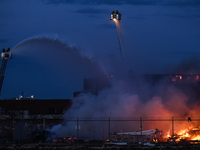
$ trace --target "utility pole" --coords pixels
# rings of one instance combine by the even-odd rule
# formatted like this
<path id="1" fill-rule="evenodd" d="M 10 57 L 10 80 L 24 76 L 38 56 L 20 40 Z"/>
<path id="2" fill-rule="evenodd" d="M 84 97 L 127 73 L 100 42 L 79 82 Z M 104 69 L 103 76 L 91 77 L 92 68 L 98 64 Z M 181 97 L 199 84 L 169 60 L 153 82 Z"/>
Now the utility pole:
<path id="1" fill-rule="evenodd" d="M 109 118 L 109 144 L 110 142 L 110 116 Z"/>
<path id="2" fill-rule="evenodd" d="M 21 98 L 22 106 L 22 122 L 24 118 L 24 108 L 23 104 L 24 106 L 23 101 L 23 91 L 22 93 L 22 100 Z"/>
<path id="3" fill-rule="evenodd" d="M 22 107 L 22 117 L 20 129 L 22 130 L 20 130 L 21 132 L 20 131 L 21 138 L 21 143 L 23 143 L 24 135 L 24 110 L 23 97 L 23 91 L 22 93 L 22 97 L 21 101 Z"/>
<path id="4" fill-rule="evenodd" d="M 174 138 L 174 117 L 172 117 L 172 138 Z"/>
<path id="5" fill-rule="evenodd" d="M 142 121 L 142 117 L 140 117 L 140 128 L 141 140 L 142 142 L 142 128 L 143 130 Z"/>
<path id="6" fill-rule="evenodd" d="M 77 118 L 77 145 L 78 145 L 79 133 L 79 127 L 78 116 Z"/>

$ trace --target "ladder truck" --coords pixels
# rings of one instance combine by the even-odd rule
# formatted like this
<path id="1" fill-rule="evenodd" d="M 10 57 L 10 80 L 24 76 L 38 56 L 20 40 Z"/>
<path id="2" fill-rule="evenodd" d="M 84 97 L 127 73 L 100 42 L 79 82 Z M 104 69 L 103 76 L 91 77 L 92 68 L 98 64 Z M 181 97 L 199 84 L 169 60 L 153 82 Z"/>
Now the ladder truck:
<path id="1" fill-rule="evenodd" d="M 12 59 L 12 55 L 10 51 L 10 49 L 9 47 L 6 51 L 3 47 L 3 51 L 1 53 L 1 57 L 2 61 L 0 71 L 0 94 L 1 96 L 1 91 L 3 83 L 5 71 L 7 63 L 7 60 Z"/>

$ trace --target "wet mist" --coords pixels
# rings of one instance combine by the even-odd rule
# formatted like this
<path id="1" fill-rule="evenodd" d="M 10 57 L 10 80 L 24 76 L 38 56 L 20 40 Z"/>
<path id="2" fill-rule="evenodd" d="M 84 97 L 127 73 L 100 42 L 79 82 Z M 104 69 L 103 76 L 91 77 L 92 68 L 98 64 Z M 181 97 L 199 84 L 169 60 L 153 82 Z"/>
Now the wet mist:
<path id="1" fill-rule="evenodd" d="M 67 99 L 72 97 L 74 92 L 83 90 L 83 78 L 102 77 L 107 76 L 100 65 L 92 58 L 87 57 L 82 54 L 79 48 L 71 46 L 57 38 L 45 37 L 33 37 L 25 40 L 18 44 L 13 48 L 11 50 L 13 57 L 9 62 L 6 70 L 4 83 L 2 91 L 2 97 L 7 98 L 11 98 L 10 93 L 15 93 L 12 95 L 17 97 L 21 94 L 22 90 L 26 96 L 35 95 L 35 98 L 48 99 L 59 98 L 63 98 Z M 8 74 L 12 74 L 12 78 L 8 79 L 6 78 Z"/>

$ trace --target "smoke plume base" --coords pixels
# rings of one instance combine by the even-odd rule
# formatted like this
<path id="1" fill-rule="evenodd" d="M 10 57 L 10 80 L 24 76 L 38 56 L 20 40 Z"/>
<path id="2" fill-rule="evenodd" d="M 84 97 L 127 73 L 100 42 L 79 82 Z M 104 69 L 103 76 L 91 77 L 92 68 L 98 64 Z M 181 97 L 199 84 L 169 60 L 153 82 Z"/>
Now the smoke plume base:
<path id="1" fill-rule="evenodd" d="M 84 118 L 96 119 L 107 117 L 105 118 L 111 117 L 111 132 L 120 132 L 121 130 L 124 132 L 138 131 L 140 124 L 139 117 L 141 117 L 145 120 L 146 118 L 151 120 L 169 120 L 167 121 L 143 121 L 143 130 L 154 129 L 156 128 L 166 133 L 172 128 L 170 120 L 173 116 L 175 120 L 181 118 L 184 122 L 175 121 L 175 130 L 177 133 L 179 129 L 187 128 L 190 124 L 198 128 L 198 121 L 194 121 L 189 123 L 188 124 L 187 119 L 189 116 L 194 119 L 198 119 L 199 107 L 198 101 L 193 102 L 192 104 L 188 104 L 191 96 L 172 84 L 163 84 L 163 82 L 157 84 L 153 86 L 143 81 L 141 86 L 134 87 L 128 83 L 121 80 L 114 81 L 113 79 L 112 87 L 107 89 L 102 90 L 97 96 L 92 95 L 88 94 L 84 94 L 79 97 L 72 99 L 73 103 L 72 107 L 67 111 L 64 117 L 65 121 L 65 125 L 59 125 L 55 128 L 53 127 L 51 131 L 56 133 L 57 136 L 73 135 L 72 130 L 73 132 L 72 126 L 70 120 L 68 123 L 69 117 L 74 119 L 78 117 L 80 120 Z M 94 133 L 101 135 L 102 128 L 107 128 L 108 124 L 108 120 L 104 120 L 104 125 L 99 125 L 101 124 L 94 121 L 89 121 L 85 124 L 80 121 L 81 127 L 81 132 L 83 137 L 90 135 L 91 138 Z M 123 121 L 124 120 L 133 119 L 137 117 L 139 121 Z M 122 121 L 116 121 L 118 120 L 113 121 L 113 119 L 122 119 Z M 136 92 L 135 88 L 140 88 Z M 63 131 L 67 131 L 61 133 L 58 131 Z M 58 126 L 63 129 L 59 130 Z M 199 98 L 195 96 L 196 100 Z M 140 92 L 142 91 L 146 93 Z"/>

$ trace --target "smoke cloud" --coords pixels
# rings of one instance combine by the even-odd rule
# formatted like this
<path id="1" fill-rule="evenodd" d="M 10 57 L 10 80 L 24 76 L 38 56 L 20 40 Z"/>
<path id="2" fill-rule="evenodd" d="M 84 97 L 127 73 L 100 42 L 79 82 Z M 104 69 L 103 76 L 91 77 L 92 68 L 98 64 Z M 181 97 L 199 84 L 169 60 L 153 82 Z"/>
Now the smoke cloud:
<path id="1" fill-rule="evenodd" d="M 70 118 L 83 120 L 88 118 L 92 120 L 98 119 L 103 121 L 79 121 L 79 137 L 102 139 L 105 134 L 108 139 L 109 135 L 109 116 L 111 120 L 110 125 L 110 132 L 132 132 L 140 130 L 140 117 L 147 120 L 156 119 L 157 121 L 143 121 L 143 130 L 155 129 L 162 130 L 165 135 L 169 132 L 172 135 L 172 123 L 169 119 L 183 119 L 186 121 L 175 121 L 174 126 L 174 130 L 175 134 L 182 129 L 190 127 L 200 127 L 198 121 L 187 122 L 188 116 L 194 119 L 198 118 L 200 104 L 199 101 L 200 96 L 199 94 L 199 84 L 173 84 L 169 78 L 163 78 L 156 82 L 148 82 L 143 75 L 135 75 L 129 70 L 129 74 L 123 78 L 112 78 L 112 86 L 103 90 L 96 96 L 88 94 L 84 94 L 72 99 L 73 106 L 64 114 L 64 123 L 53 127 L 51 131 L 55 133 L 55 136 L 60 137 L 73 136 L 73 137 L 77 136 L 76 121 L 71 123 Z M 199 67 L 199 59 L 189 58 L 170 70 L 176 70 L 178 74 L 184 73 L 188 73 L 192 71 L 198 73 Z M 139 120 L 137 121 L 117 121 L 119 120 Z M 166 120 L 164 121 L 159 121 L 160 120 Z"/>
<path id="2" fill-rule="evenodd" d="M 55 126 L 50 130 L 56 134 L 54 135 L 58 137 L 62 137 L 71 136 L 76 137 L 76 131 L 76 121 L 73 122 L 68 120 L 72 119 L 76 120 L 78 118 L 83 120 L 88 118 L 90 119 L 105 120 L 103 121 L 79 121 L 80 129 L 79 137 L 103 139 L 104 133 L 108 139 L 108 132 L 109 116 L 111 119 L 111 132 L 132 132 L 140 130 L 140 121 L 116 121 L 119 120 L 129 120 L 133 119 L 139 120 L 141 116 L 143 119 L 147 119 L 168 120 L 173 118 L 171 117 L 185 119 L 185 122 L 175 122 L 175 132 L 184 127 L 187 127 L 191 125 L 195 126 L 199 126 L 197 122 L 188 123 L 187 120 L 188 117 L 194 118 L 198 118 L 199 106 L 199 102 L 198 104 L 199 97 L 195 97 L 193 100 L 194 97 L 187 93 L 188 92 L 184 93 L 184 89 L 181 89 L 175 85 L 170 84 L 166 81 L 161 81 L 156 84 L 152 86 L 151 83 L 146 82 L 142 79 L 138 82 L 143 85 L 137 86 L 133 86 L 135 85 L 128 83 L 132 80 L 117 80 L 113 79 L 112 83 L 112 87 L 103 90 L 96 96 L 88 94 L 84 94 L 76 98 L 72 99 L 73 103 L 72 107 L 65 113 L 64 118 L 64 124 L 62 124 Z M 155 129 L 156 128 L 163 131 L 165 134 L 172 129 L 172 121 L 143 121 L 143 130 Z M 139 88 L 136 90 L 134 89 Z"/>
<path id="3" fill-rule="evenodd" d="M 199 69 L 200 71 L 200 60 L 199 55 L 193 55 L 189 57 L 188 58 L 183 60 L 179 65 L 174 68 L 174 70 L 172 70 L 172 73 L 187 74 L 198 74 L 200 73 Z"/>
<path id="4" fill-rule="evenodd" d="M 82 94 L 77 97 L 72 98 L 72 105 L 70 109 L 65 112 L 63 123 L 53 127 L 50 131 L 55 133 L 55 137 L 77 136 L 77 128 L 79 128 L 79 137 L 101 139 L 106 138 L 110 135 L 108 133 L 109 119 L 110 117 L 110 126 L 111 132 L 127 132 L 140 130 L 140 121 L 117 121 L 122 120 L 140 119 L 140 117 L 148 119 L 153 118 L 160 119 L 185 118 L 185 122 L 175 122 L 175 130 L 190 125 L 199 126 L 198 122 L 187 122 L 187 117 L 198 118 L 199 109 L 199 96 L 196 85 L 189 85 L 179 86 L 170 83 L 165 78 L 153 84 L 145 80 L 142 75 L 136 78 L 130 75 L 130 72 L 128 75 L 120 76 L 122 78 L 115 78 L 116 74 L 113 75 L 111 87 L 99 91 L 97 96 L 90 94 Z M 49 72 L 40 80 L 46 80 L 47 83 L 52 84 L 52 78 L 47 80 L 49 73 L 54 74 L 55 71 L 62 76 L 62 82 L 65 86 L 71 79 L 70 87 L 59 87 L 59 89 L 71 90 L 72 92 L 77 91 L 77 85 L 80 84 L 82 91 L 83 78 L 94 77 L 108 77 L 110 67 L 113 72 L 122 72 L 119 68 L 114 65 L 101 66 L 100 63 L 95 60 L 82 55 L 79 49 L 71 46 L 57 39 L 53 39 L 46 37 L 37 37 L 25 40 L 13 48 L 12 51 L 16 58 L 25 58 L 28 56 L 29 60 L 25 60 L 31 64 L 36 63 L 41 72 L 45 67 L 45 71 Z M 152 129 L 156 128 L 165 132 L 169 131 L 171 128 L 171 121 L 143 121 L 143 130 Z M 187 60 L 181 66 L 191 66 L 186 62 L 192 62 Z M 27 67 L 25 71 L 37 75 L 32 72 Z M 85 120 L 97 120 L 95 121 L 83 121 Z M 181 74 L 183 69 L 178 70 Z M 79 119 L 78 124 L 77 123 L 76 119 Z M 72 85 L 76 85 L 74 89 Z M 60 82 L 57 78 L 56 81 Z M 38 66 L 44 66 L 41 68 Z M 55 86 L 58 83 L 54 83 Z M 188 67 L 189 69 L 193 67 Z"/>

